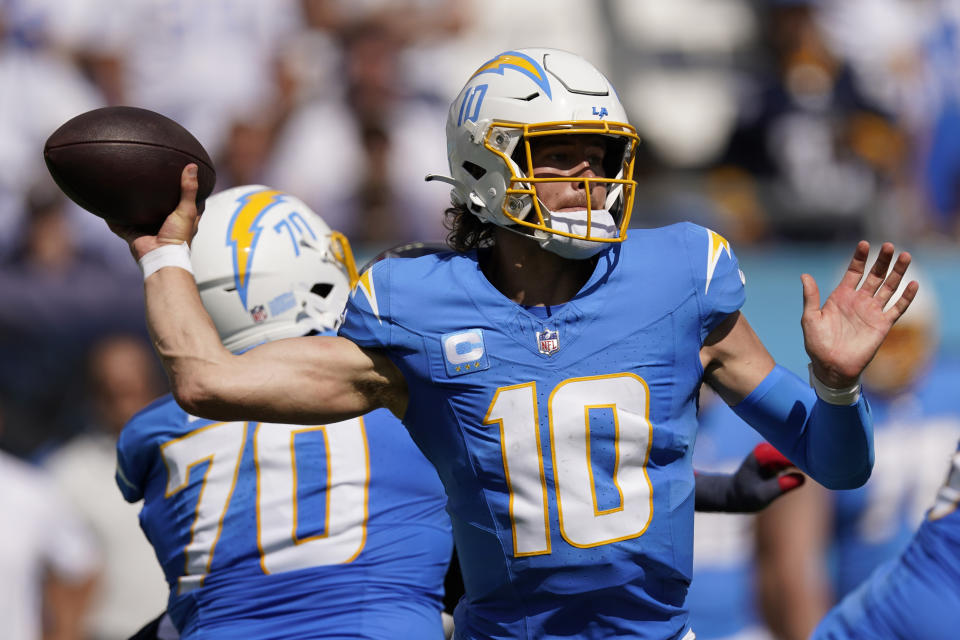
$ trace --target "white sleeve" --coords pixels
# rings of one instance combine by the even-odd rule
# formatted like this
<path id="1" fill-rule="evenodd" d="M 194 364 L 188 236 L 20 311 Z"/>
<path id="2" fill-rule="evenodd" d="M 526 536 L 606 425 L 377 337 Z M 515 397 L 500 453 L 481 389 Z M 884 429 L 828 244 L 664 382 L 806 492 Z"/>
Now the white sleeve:
<path id="1" fill-rule="evenodd" d="M 60 577 L 69 581 L 77 581 L 87 578 L 99 569 L 103 562 L 103 552 L 97 539 L 87 524 L 79 518 L 71 506 L 63 497 L 52 483 L 48 483 L 43 493 L 45 503 L 42 507 L 44 517 L 47 522 L 42 543 L 44 555 L 49 568 Z"/>

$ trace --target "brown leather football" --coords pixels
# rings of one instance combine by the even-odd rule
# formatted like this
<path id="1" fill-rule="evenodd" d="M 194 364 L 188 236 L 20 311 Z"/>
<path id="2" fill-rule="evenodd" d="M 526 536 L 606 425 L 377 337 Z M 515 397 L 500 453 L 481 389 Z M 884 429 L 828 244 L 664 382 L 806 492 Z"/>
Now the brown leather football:
<path id="1" fill-rule="evenodd" d="M 195 137 L 177 122 L 153 111 L 129 106 L 113 106 L 93 110 L 79 115 L 66 122 L 49 137 L 44 146 L 44 158 L 50 174 L 63 192 L 81 207 L 109 221 L 142 226 L 156 231 L 180 200 L 180 177 L 183 167 L 192 162 L 198 165 L 199 189 L 196 202 L 200 208 L 213 189 L 216 177 L 212 162 L 207 152 Z"/>

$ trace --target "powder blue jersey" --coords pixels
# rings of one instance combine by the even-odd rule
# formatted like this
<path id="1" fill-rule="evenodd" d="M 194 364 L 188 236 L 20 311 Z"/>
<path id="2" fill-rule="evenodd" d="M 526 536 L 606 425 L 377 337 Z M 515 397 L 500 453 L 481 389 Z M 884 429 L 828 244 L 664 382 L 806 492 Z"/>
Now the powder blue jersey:
<path id="1" fill-rule="evenodd" d="M 446 489 L 466 590 L 455 616 L 459 638 L 671 638 L 683 636 L 688 626 L 684 600 L 690 579 L 694 500 L 691 458 L 696 429 L 696 400 L 703 373 L 698 356 L 705 336 L 744 301 L 742 274 L 726 240 L 705 228 L 686 223 L 653 230 L 631 230 L 628 240 L 601 253 L 592 276 L 575 297 L 546 318 L 508 300 L 483 276 L 476 252 L 432 254 L 416 258 L 382 260 L 366 271 L 352 294 L 341 334 L 366 347 L 383 349 L 403 373 L 409 390 L 409 407 L 403 423 L 437 469 Z"/>
<path id="2" fill-rule="evenodd" d="M 118 442 L 117 482 L 127 501 L 144 500 L 139 522 L 157 555 L 171 589 L 167 610 L 184 638 L 435 638 L 443 638 L 440 615 L 443 579 L 453 546 L 443 490 L 435 471 L 417 449 L 397 419 L 383 409 L 355 419 L 323 426 L 302 426 L 238 422 L 218 423 L 189 416 L 168 394 L 136 415 L 125 427 Z"/>
<path id="3" fill-rule="evenodd" d="M 956 640 L 960 626 L 960 515 L 957 508 L 960 503 L 960 446 L 959 444 L 946 482 L 939 492 L 936 502 L 902 554 L 877 569 L 868 579 L 841 601 L 818 626 L 811 640 L 854 640 L 864 638 L 891 638 L 937 640 Z"/>
<path id="4" fill-rule="evenodd" d="M 830 566 L 835 594 L 839 599 L 858 586 L 876 567 L 897 555 L 909 542 L 929 505 L 929 500 L 942 482 L 942 468 L 930 462 L 938 460 L 960 437 L 960 396 L 955 392 L 960 369 L 955 363 L 940 361 L 915 383 L 911 391 L 891 399 L 876 395 L 865 389 L 873 412 L 876 462 L 872 476 L 864 486 L 854 490 L 833 492 L 834 508 Z"/>

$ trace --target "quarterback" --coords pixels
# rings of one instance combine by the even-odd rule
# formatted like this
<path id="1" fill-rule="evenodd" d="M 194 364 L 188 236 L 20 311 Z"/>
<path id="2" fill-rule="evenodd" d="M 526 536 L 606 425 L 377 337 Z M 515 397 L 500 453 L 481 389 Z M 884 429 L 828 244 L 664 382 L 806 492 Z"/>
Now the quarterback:
<path id="1" fill-rule="evenodd" d="M 155 237 L 114 225 L 144 269 L 148 323 L 181 407 L 193 414 L 217 420 L 250 419 L 311 424 L 348 419 L 385 406 L 400 418 L 443 481 L 467 593 L 455 612 L 457 638 L 692 638 L 684 601 L 691 574 L 694 475 L 691 462 L 698 390 L 705 381 L 757 431 L 811 477 L 831 488 L 859 487 L 869 477 L 873 460 L 870 412 L 859 390 L 859 375 L 917 291 L 915 282 L 884 312 L 911 259 L 886 242 L 872 268 L 866 266 L 869 243 L 859 242 L 842 282 L 821 307 L 817 283 L 804 274 L 802 327 L 814 388 L 777 366 L 740 311 L 745 284 L 729 242 L 710 230 L 684 223 L 653 229 L 628 229 L 635 188 L 633 167 L 638 138 L 608 80 L 577 55 L 553 49 L 524 49 L 500 54 L 477 68 L 451 106 L 446 127 L 451 176 L 436 178 L 451 184 L 450 252 L 376 262 L 358 278 L 339 335 L 275 341 L 234 356 L 224 348 L 200 300 L 185 258 L 196 219 L 196 166 L 184 167 L 181 202 Z"/>

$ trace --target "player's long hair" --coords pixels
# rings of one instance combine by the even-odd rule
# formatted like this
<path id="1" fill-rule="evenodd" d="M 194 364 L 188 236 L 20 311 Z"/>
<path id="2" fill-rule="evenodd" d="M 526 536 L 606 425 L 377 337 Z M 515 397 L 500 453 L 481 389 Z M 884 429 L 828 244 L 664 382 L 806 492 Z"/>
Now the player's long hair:
<path id="1" fill-rule="evenodd" d="M 490 247 L 493 243 L 493 235 L 496 228 L 494 224 L 485 223 L 470 212 L 463 204 L 450 207 L 445 210 L 443 224 L 449 232 L 446 239 L 448 246 L 455 251 L 462 253 L 477 248 Z"/>

